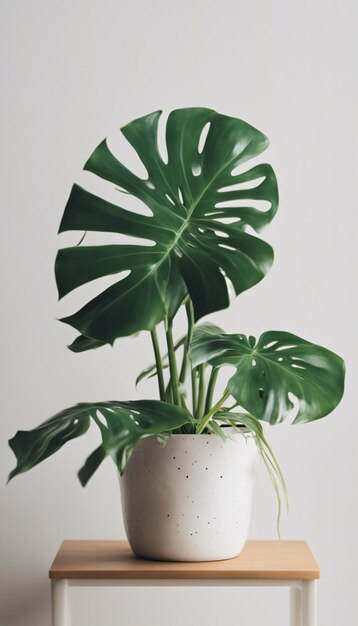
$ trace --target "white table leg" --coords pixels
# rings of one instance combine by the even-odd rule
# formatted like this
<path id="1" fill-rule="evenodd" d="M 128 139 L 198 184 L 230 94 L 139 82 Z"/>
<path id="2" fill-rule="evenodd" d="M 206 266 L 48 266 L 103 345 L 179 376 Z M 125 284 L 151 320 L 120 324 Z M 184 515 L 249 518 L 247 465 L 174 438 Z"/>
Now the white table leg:
<path id="1" fill-rule="evenodd" d="M 69 618 L 68 603 L 68 598 L 67 594 L 68 586 L 67 580 L 58 579 L 52 579 L 52 626 L 70 626 Z"/>
<path id="2" fill-rule="evenodd" d="M 316 580 L 306 580 L 302 582 L 302 626 L 317 626 L 317 603 Z"/>
<path id="3" fill-rule="evenodd" d="M 290 626 L 302 626 L 302 598 L 301 587 L 297 585 L 298 586 L 290 586 Z"/>

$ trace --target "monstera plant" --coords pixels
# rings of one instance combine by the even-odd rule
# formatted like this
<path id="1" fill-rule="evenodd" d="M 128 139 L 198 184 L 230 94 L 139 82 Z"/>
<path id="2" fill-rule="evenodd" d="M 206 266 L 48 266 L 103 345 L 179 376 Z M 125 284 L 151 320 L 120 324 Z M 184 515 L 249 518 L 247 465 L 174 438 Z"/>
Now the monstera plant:
<path id="1" fill-rule="evenodd" d="M 213 433 L 225 439 L 228 425 L 243 433 L 251 432 L 276 488 L 284 486 L 283 478 L 263 431 L 262 422 L 276 424 L 290 416 L 294 423 L 310 422 L 328 414 L 337 406 L 343 394 L 344 366 L 342 359 L 332 352 L 288 332 L 268 331 L 258 338 L 241 334 L 229 334 L 208 322 L 199 322 L 204 316 L 228 307 L 232 298 L 257 284 L 268 272 L 273 261 L 273 249 L 258 234 L 272 221 L 278 208 L 278 192 L 275 174 L 271 166 L 256 159 L 268 146 L 267 138 L 249 124 L 206 108 L 187 108 L 173 111 L 168 117 L 165 130 L 167 158 L 163 157 L 158 146 L 160 110 L 135 120 L 122 128 L 121 132 L 137 153 L 147 173 L 143 178 L 129 170 L 110 149 L 106 140 L 98 146 L 83 167 L 118 192 L 118 201 L 113 203 L 77 184 L 73 186 L 60 226 L 60 232 L 69 231 L 112 233 L 138 238 L 136 244 L 87 245 L 84 235 L 78 245 L 59 249 L 55 266 L 56 277 L 60 299 L 82 285 L 101 277 L 117 275 L 119 279 L 73 314 L 61 319 L 80 333 L 68 348 L 77 353 L 114 343 L 116 339 L 144 331 L 150 332 L 155 362 L 138 375 L 137 383 L 146 377 L 157 376 L 159 400 L 110 401 L 78 404 L 61 412 L 31 431 L 19 431 L 9 443 L 17 458 L 17 464 L 10 477 L 26 471 L 54 453 L 69 441 L 85 433 L 93 420 L 99 428 L 101 442 L 78 473 L 84 486 L 106 456 L 110 455 L 122 474 L 137 442 L 150 436 L 157 436 L 164 444 L 172 432 L 199 435 Z M 182 306 L 187 316 L 187 334 L 183 337 L 174 337 L 173 323 Z M 215 386 L 220 368 L 231 365 L 231 374 L 222 396 L 217 396 Z M 146 212 L 127 209 L 128 194 L 146 206 Z M 256 158 L 252 167 L 246 163 Z"/>

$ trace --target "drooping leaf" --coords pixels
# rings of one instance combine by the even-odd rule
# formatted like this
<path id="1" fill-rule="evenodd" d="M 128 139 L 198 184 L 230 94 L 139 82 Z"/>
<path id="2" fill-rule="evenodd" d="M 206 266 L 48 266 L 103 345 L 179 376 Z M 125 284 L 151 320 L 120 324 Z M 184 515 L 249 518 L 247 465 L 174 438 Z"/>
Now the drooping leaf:
<path id="1" fill-rule="evenodd" d="M 276 178 L 270 165 L 262 164 L 237 174 L 232 171 L 260 153 L 268 146 L 268 140 L 262 133 L 241 120 L 221 115 L 210 109 L 191 108 L 175 110 L 170 114 L 166 125 L 167 163 L 163 160 L 158 148 L 157 138 L 160 110 L 133 121 L 122 129 L 122 133 L 135 149 L 148 173 L 148 179 L 140 178 L 123 165 L 110 151 L 105 140 L 100 144 L 85 165 L 86 169 L 145 203 L 153 215 L 143 215 L 108 202 L 75 184 L 72 190 L 60 227 L 60 232 L 71 230 L 112 232 L 152 241 L 155 245 L 119 245 L 79 246 L 61 249 L 56 259 L 56 276 L 60 298 L 77 287 L 100 277 L 130 271 L 127 275 L 94 298 L 76 313 L 63 319 L 87 337 L 111 343 L 118 337 L 127 336 L 141 330 L 150 330 L 166 316 L 172 318 L 188 292 L 193 302 L 196 319 L 214 311 L 227 307 L 229 303 L 227 278 L 238 294 L 251 287 L 263 278 L 271 266 L 273 255 L 271 247 L 259 238 L 246 232 L 248 226 L 258 232 L 271 221 L 277 211 L 278 197 Z M 199 140 L 208 124 L 209 128 L 203 149 L 199 151 Z M 265 200 L 270 207 L 262 211 L 258 204 Z"/>
<path id="2" fill-rule="evenodd" d="M 86 460 L 84 464 L 77 474 L 82 485 L 82 486 L 86 486 L 86 485 L 90 479 L 97 470 L 107 455 L 102 445 L 101 445 L 93 451 Z"/>
<path id="3" fill-rule="evenodd" d="M 123 472 L 126 463 L 136 443 L 142 438 L 152 435 L 170 432 L 181 426 L 191 419 L 189 412 L 182 408 L 154 400 L 145 401 L 82 403 L 60 412 L 52 418 L 31 431 L 18 431 L 9 443 L 17 459 L 17 467 L 9 474 L 9 480 L 19 474 L 27 471 L 59 450 L 66 442 L 85 433 L 89 427 L 91 417 L 101 429 L 103 444 L 92 453 L 79 473 L 79 478 L 84 486 L 108 453 L 113 457 L 120 471 Z M 106 426 L 99 417 L 105 418 Z"/>
<path id="4" fill-rule="evenodd" d="M 162 435 L 178 428 L 191 420 L 191 415 L 186 409 L 155 400 L 138 401 L 118 403 L 116 407 L 105 408 L 101 407 L 100 412 L 107 424 L 95 417 L 102 434 L 103 448 L 113 459 L 119 470 L 122 474 L 134 447 L 140 439 L 153 435 Z"/>
<path id="5" fill-rule="evenodd" d="M 85 405 L 77 405 L 77 406 L 61 411 L 53 417 L 32 430 L 28 431 L 18 431 L 14 437 L 9 440 L 9 444 L 17 459 L 17 465 L 9 476 L 9 480 L 19 474 L 27 471 L 59 450 L 67 442 L 82 435 L 88 430 L 90 423 L 90 414 L 84 407 Z"/>
<path id="6" fill-rule="evenodd" d="M 216 326 L 207 323 L 199 326 L 195 329 L 190 353 L 193 366 L 208 362 L 215 367 L 230 365 L 235 367 L 236 371 L 229 381 L 228 389 L 241 406 L 258 418 L 273 424 L 283 421 L 295 407 L 296 413 L 293 423 L 303 423 L 318 419 L 330 413 L 338 404 L 342 398 L 344 387 L 344 362 L 339 356 L 323 347 L 316 345 L 288 332 L 278 331 L 264 332 L 258 340 L 241 334 L 227 334 Z"/>
<path id="7" fill-rule="evenodd" d="M 288 493 L 283 475 L 275 455 L 272 449 L 265 438 L 263 429 L 259 420 L 252 415 L 240 412 L 240 413 L 222 410 L 215 418 L 220 422 L 235 428 L 238 432 L 242 433 L 241 426 L 244 425 L 254 436 L 254 440 L 258 451 L 265 466 L 273 486 L 276 494 L 278 507 L 277 516 L 277 528 L 278 534 L 280 537 L 281 501 L 281 491 L 286 504 L 287 513 L 289 509 Z"/>
<path id="8" fill-rule="evenodd" d="M 69 350 L 76 353 L 82 352 L 97 348 L 102 347 L 107 344 L 105 342 L 80 335 L 68 346 Z"/>

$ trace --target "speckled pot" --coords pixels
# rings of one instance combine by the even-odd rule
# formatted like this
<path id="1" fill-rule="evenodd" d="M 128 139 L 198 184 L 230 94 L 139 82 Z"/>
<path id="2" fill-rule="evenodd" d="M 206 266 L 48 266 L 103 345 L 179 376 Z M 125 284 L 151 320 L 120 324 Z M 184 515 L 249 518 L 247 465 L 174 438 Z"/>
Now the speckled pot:
<path id="1" fill-rule="evenodd" d="M 257 460 L 256 445 L 251 435 L 245 437 L 235 431 L 225 442 L 218 435 L 172 435 L 164 447 L 153 437 L 142 440 L 136 447 L 120 480 L 123 513 L 126 531 L 131 548 L 137 556 L 157 560 L 182 561 L 207 561 L 233 558 L 239 554 L 246 540 L 249 528 L 254 477 Z"/>

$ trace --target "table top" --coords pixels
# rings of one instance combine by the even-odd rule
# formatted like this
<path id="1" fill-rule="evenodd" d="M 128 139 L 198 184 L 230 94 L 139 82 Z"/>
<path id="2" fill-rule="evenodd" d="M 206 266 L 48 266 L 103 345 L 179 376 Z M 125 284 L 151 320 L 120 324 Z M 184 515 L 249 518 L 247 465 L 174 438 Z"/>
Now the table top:
<path id="1" fill-rule="evenodd" d="M 126 541 L 67 540 L 62 543 L 49 571 L 50 578 L 57 579 L 217 579 L 269 579 L 310 580 L 319 578 L 319 569 L 307 543 L 303 541 L 247 541 L 243 550 L 239 556 L 228 560 L 205 562 L 177 562 L 155 561 L 140 559 L 133 555 Z"/>

